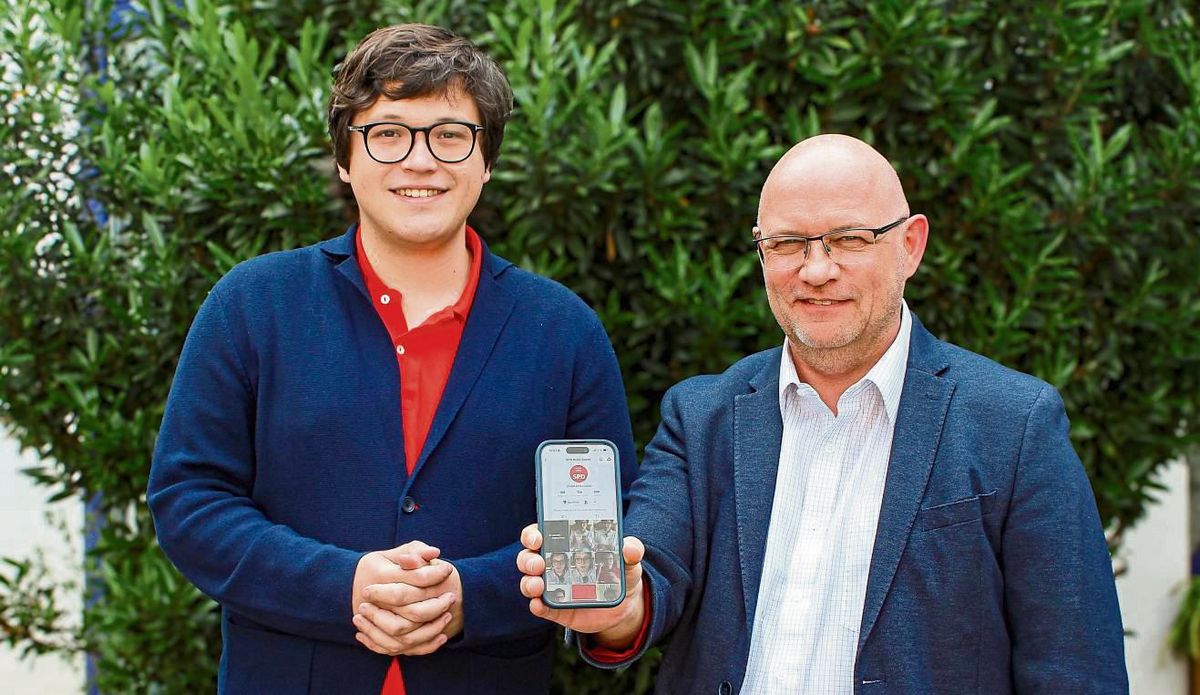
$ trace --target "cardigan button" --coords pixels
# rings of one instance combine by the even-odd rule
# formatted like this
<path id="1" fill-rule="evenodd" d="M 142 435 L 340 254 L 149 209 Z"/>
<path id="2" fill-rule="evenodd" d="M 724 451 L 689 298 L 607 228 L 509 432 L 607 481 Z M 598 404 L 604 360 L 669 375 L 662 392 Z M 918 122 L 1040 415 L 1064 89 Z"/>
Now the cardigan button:
<path id="1" fill-rule="evenodd" d="M 718 691 L 718 695 L 732 695 L 732 684 L 728 681 L 722 681 L 719 686 Z"/>
<path id="2" fill-rule="evenodd" d="M 401 506 L 402 511 L 407 514 L 410 514 L 416 511 L 420 507 L 411 496 L 405 496 L 402 501 Z"/>

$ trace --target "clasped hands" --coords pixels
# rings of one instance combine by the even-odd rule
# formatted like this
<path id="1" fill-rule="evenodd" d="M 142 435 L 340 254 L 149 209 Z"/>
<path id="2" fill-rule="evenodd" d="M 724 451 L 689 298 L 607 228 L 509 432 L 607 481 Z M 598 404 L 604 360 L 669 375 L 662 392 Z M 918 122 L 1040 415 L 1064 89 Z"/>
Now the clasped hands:
<path id="1" fill-rule="evenodd" d="M 352 591 L 353 623 L 357 630 L 356 639 L 367 648 L 379 654 L 415 656 L 433 653 L 463 629 L 461 580 L 455 566 L 439 558 L 440 550 L 419 541 L 413 541 L 392 549 L 368 553 L 360 559 L 355 572 Z"/>

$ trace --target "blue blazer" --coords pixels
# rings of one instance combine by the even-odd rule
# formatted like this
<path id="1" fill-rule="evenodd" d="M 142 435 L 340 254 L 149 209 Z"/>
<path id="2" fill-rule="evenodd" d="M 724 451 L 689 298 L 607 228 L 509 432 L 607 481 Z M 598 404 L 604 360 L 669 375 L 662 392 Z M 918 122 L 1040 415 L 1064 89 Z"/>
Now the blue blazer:
<path id="1" fill-rule="evenodd" d="M 1119 693 L 1127 690 L 1121 625 L 1111 564 L 1089 482 L 1068 438 L 1068 423 L 1060 397 L 1050 385 L 933 338 L 914 317 L 909 357 L 869 575 L 853 681 L 855 693 Z M 723 374 L 692 378 L 672 388 L 664 398 L 661 426 L 648 448 L 632 492 L 625 533 L 642 538 L 648 548 L 644 568 L 651 592 L 650 642 L 667 641 L 658 681 L 659 693 L 730 693 L 739 690 L 745 674 L 773 500 L 783 430 L 777 394 L 781 347 L 745 358 Z"/>
<path id="2" fill-rule="evenodd" d="M 485 250 L 476 294 L 441 402 L 412 476 L 406 475 L 397 362 L 388 333 L 372 306 L 355 258 L 354 228 L 342 236 L 308 248 L 262 256 L 239 265 L 215 286 L 200 309 L 187 338 L 166 407 L 151 470 L 148 497 L 162 548 L 185 576 L 222 605 L 223 648 L 218 685 L 222 693 L 379 693 L 390 658 L 374 654 L 355 642 L 350 593 L 356 564 L 363 554 L 418 539 L 440 548 L 462 575 L 465 630 L 433 655 L 400 659 L 408 693 L 546 692 L 552 665 L 553 626 L 530 615 L 515 563 L 520 529 L 536 520 L 534 452 L 545 438 L 608 438 L 618 445 L 627 488 L 635 463 L 629 417 L 619 369 L 608 337 L 594 312 L 563 286 L 515 267 Z"/>

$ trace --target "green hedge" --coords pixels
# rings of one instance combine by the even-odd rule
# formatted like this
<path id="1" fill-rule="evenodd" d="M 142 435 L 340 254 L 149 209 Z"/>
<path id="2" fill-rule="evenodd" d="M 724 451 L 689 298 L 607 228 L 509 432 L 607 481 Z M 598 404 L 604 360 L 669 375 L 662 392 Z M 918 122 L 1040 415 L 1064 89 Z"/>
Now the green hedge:
<path id="1" fill-rule="evenodd" d="M 70 629 L 35 559 L 15 558 L 0 572 L 0 627 L 5 640 L 33 652 L 86 648 L 99 658 L 99 685 L 108 692 L 210 691 L 220 644 L 214 605 L 183 581 L 158 551 L 143 499 L 149 460 L 175 360 L 191 318 L 210 285 L 241 258 L 331 237 L 353 216 L 352 202 L 334 174 L 322 117 L 332 67 L 351 44 L 380 23 L 431 20 L 472 37 L 501 61 L 515 89 L 517 108 L 494 176 L 472 221 L 498 252 L 575 289 L 600 312 L 622 362 L 637 439 L 643 445 L 656 427 L 658 400 L 668 385 L 782 340 L 764 300 L 750 239 L 760 183 L 785 146 L 816 132 L 846 132 L 872 141 L 897 164 L 914 210 L 928 215 L 933 229 L 924 267 L 910 284 L 909 303 L 935 333 L 1051 382 L 1062 390 L 1103 517 L 1115 529 L 1136 521 L 1155 489 L 1152 472 L 1196 439 L 1200 387 L 1200 46 L 1192 2 L 1104 0 L 1047 3 L 893 0 L 799 4 L 752 0 L 586 2 L 422 0 L 406 8 L 378 2 L 210 0 L 150 3 L 110 29 L 111 0 L 91 2 L 85 16 L 73 0 L 7 0 L 0 30 L 0 211 L 0 420 L 42 460 L 30 473 L 52 496 L 83 498 L 102 492 L 100 542 L 91 557 L 98 600 L 87 609 L 82 632 Z M 616 678 L 577 665 L 564 653 L 555 676 L 564 692 L 646 692 L 654 658 Z"/>

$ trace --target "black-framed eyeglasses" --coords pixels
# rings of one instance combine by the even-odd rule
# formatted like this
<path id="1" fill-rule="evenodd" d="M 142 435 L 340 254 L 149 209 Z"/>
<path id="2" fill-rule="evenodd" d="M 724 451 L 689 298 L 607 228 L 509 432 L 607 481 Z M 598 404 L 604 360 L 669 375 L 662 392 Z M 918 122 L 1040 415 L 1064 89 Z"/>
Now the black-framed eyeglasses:
<path id="1" fill-rule="evenodd" d="M 415 144 L 417 133 L 424 133 L 428 150 L 435 159 L 445 163 L 457 163 L 468 159 L 475 149 L 478 133 L 484 130 L 484 126 L 468 122 L 445 122 L 423 127 L 416 127 L 397 122 L 383 121 L 353 126 L 348 126 L 348 130 L 362 133 L 368 155 L 377 162 L 384 164 L 400 162 L 410 155 Z"/>
<path id="2" fill-rule="evenodd" d="M 810 242 L 819 242 L 832 261 L 841 264 L 852 263 L 865 258 L 864 252 L 872 248 L 880 236 L 902 224 L 911 217 L 907 215 L 879 228 L 856 228 L 840 229 L 810 237 L 794 235 L 763 235 L 763 230 L 756 226 L 753 230 L 757 250 L 764 267 L 770 270 L 788 271 L 800 268 L 808 258 Z"/>

